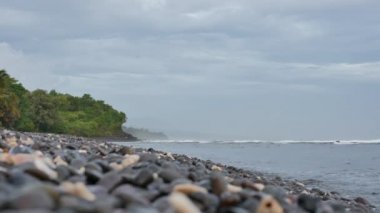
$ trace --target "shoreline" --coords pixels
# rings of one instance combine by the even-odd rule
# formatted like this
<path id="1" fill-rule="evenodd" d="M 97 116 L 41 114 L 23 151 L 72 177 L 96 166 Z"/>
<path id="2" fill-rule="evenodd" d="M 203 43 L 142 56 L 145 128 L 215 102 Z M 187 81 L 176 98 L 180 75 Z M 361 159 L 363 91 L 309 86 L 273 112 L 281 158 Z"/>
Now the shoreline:
<path id="1" fill-rule="evenodd" d="M 126 209 L 132 212 L 137 210 L 148 209 L 154 212 L 172 211 L 187 212 L 191 209 L 200 212 L 250 212 L 254 210 L 258 212 L 264 212 L 271 208 L 269 212 L 314 212 L 324 210 L 328 212 L 370 212 L 375 210 L 364 198 L 357 198 L 353 200 L 342 197 L 337 193 L 325 192 L 319 189 L 307 189 L 303 183 L 254 171 L 249 171 L 226 165 L 178 154 L 172 154 L 152 149 L 145 149 L 113 144 L 98 138 L 88 138 L 65 135 L 38 133 L 23 133 L 14 131 L 0 130 L 1 136 L 0 178 L 4 177 L 3 185 L 0 189 L 0 210 L 37 208 L 49 211 L 65 209 L 76 211 L 85 208 L 89 210 L 99 210 L 103 212 Z M 19 205 L 15 202 L 28 201 L 35 191 L 40 191 L 40 198 L 46 203 L 33 204 L 28 202 L 24 205 Z M 1 190 L 16 187 L 10 196 Z M 21 178 L 29 180 L 19 183 L 14 181 Z M 175 204 L 178 202 L 183 203 L 182 207 Z M 265 207 L 264 203 L 269 204 L 273 207 Z"/>

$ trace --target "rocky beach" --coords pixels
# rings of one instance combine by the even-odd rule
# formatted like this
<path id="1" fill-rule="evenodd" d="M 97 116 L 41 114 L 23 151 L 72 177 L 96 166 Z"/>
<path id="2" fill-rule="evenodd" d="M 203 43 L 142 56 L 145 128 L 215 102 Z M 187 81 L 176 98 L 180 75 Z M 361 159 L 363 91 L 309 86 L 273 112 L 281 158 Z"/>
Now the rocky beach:
<path id="1" fill-rule="evenodd" d="M 254 171 L 249 171 L 187 156 L 169 153 L 151 149 L 145 149 L 119 145 L 101 140 L 64 135 L 33 133 L 25 133 L 6 130 L 0 130 L 0 212 L 141 212 L 145 213 L 164 212 L 190 213 L 195 212 L 234 212 L 238 213 L 253 212 L 263 213 L 308 212 L 326 213 L 335 212 L 375 212 L 376 210 L 365 198 L 359 197 L 350 199 L 340 196 L 338 192 L 331 192 L 305 186 L 302 182 L 284 179 L 277 176 L 268 175 Z"/>

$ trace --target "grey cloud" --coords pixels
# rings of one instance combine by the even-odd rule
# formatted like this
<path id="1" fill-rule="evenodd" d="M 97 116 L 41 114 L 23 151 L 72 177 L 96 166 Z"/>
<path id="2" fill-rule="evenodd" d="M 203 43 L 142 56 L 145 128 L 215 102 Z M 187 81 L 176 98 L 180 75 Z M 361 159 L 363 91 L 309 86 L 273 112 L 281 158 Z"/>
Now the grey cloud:
<path id="1" fill-rule="evenodd" d="M 324 0 L 316 2 L 293 0 L 278 1 L 218 0 L 195 0 L 191 1 L 159 0 L 64 1 L 60 2 L 41 0 L 30 2 L 16 0 L 0 2 L 0 66 L 22 81 L 29 88 L 55 89 L 79 95 L 88 92 L 128 113 L 129 124 L 172 132 L 197 132 L 216 137 L 225 137 L 271 139 L 355 137 L 380 137 L 374 130 L 380 119 L 378 109 L 371 107 L 380 104 L 374 91 L 379 89 L 380 74 L 378 9 L 380 5 L 376 0 Z M 366 124 L 360 127 L 356 120 Z"/>

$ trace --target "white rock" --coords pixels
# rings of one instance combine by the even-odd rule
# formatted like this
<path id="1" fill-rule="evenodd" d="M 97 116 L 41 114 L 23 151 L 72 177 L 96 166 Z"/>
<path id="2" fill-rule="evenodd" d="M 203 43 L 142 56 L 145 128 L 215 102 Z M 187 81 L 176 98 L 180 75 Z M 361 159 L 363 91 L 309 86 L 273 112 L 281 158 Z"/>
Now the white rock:
<path id="1" fill-rule="evenodd" d="M 57 172 L 50 168 L 44 161 L 40 159 L 36 159 L 34 162 L 35 165 L 37 169 L 43 172 L 48 175 L 50 179 L 56 179 L 58 176 Z"/>
<path id="2" fill-rule="evenodd" d="M 213 165 L 211 168 L 212 171 L 215 171 L 220 172 L 224 170 L 220 167 L 216 165 Z"/>
<path id="3" fill-rule="evenodd" d="M 199 213 L 201 212 L 198 208 L 187 196 L 182 193 L 177 192 L 173 192 L 169 197 L 169 202 L 171 206 L 175 209 L 177 213 Z"/>
<path id="4" fill-rule="evenodd" d="M 194 184 L 188 183 L 183 183 L 185 184 L 180 184 L 176 185 L 173 189 L 174 192 L 180 192 L 184 194 L 190 194 L 196 192 L 207 193 L 207 190 L 204 188 L 200 186 Z"/>
<path id="5" fill-rule="evenodd" d="M 227 186 L 227 191 L 234 193 L 238 193 L 238 192 L 242 191 L 242 187 L 229 184 Z"/>
<path id="6" fill-rule="evenodd" d="M 125 159 L 123 160 L 121 164 L 124 168 L 134 164 L 138 162 L 140 160 L 140 156 L 138 155 L 127 155 L 129 154 L 125 155 Z"/>

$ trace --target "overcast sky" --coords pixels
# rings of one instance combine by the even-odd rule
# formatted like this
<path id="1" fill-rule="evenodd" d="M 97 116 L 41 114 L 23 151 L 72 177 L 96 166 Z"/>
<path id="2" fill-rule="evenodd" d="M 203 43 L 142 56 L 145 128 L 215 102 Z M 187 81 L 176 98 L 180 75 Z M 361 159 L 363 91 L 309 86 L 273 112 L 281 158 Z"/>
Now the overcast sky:
<path id="1" fill-rule="evenodd" d="M 321 0 L 317 1 L 295 0 L 130 0 L 73 0 L 57 1 L 1 0 L 0 5 L 0 66 L 22 82 L 29 89 L 53 89 L 78 95 L 90 92 L 95 98 L 105 100 L 119 110 L 126 112 L 128 117 L 128 126 L 143 127 L 166 132 L 172 136 L 192 138 L 219 139 L 227 138 L 246 139 L 372 139 L 380 137 L 380 0 Z"/>

